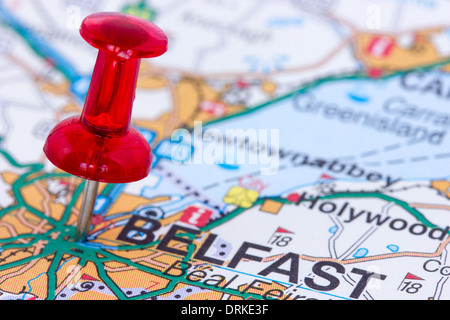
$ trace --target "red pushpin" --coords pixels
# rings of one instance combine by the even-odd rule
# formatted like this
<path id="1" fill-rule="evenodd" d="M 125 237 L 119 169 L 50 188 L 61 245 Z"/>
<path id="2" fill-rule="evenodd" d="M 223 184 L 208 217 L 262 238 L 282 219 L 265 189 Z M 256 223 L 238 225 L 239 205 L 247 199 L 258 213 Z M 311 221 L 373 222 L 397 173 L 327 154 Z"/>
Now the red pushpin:
<path id="1" fill-rule="evenodd" d="M 87 180 L 80 215 L 77 226 L 76 240 L 83 240 L 89 227 L 98 191 L 99 182 L 110 183 L 128 183 L 144 179 L 149 173 L 152 161 L 152 152 L 148 143 L 140 133 L 130 125 L 133 104 L 141 58 L 158 57 L 167 51 L 168 40 L 164 32 L 149 21 L 126 14 L 109 12 L 90 15 L 82 23 L 80 31 L 82 37 L 99 51 L 89 90 L 81 117 L 72 117 L 61 122 L 52 130 L 44 146 L 44 151 L 49 160 L 56 166 L 64 171 Z"/>

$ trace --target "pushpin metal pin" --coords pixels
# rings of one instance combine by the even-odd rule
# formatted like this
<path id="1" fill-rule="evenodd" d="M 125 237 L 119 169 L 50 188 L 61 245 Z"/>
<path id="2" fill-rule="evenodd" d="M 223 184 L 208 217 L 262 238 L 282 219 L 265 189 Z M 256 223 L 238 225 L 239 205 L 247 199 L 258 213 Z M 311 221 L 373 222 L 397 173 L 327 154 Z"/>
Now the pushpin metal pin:
<path id="1" fill-rule="evenodd" d="M 85 239 L 87 231 L 88 231 L 94 209 L 95 204 L 98 193 L 99 186 L 99 182 L 95 181 L 91 181 L 87 180 L 85 186 L 83 198 L 81 206 L 80 215 L 77 223 L 75 239 L 77 241 Z"/>
<path id="2" fill-rule="evenodd" d="M 89 227 L 100 182 L 109 183 L 128 183 L 140 180 L 146 177 L 150 170 L 152 159 L 152 152 L 148 143 L 142 135 L 130 125 L 132 109 L 141 59 L 160 56 L 167 51 L 168 40 L 163 31 L 147 20 L 121 13 L 97 13 L 87 17 L 82 23 L 79 33 L 87 42 L 99 50 L 91 82 L 81 117 L 71 117 L 58 124 L 48 136 L 44 149 L 47 158 L 57 167 L 69 173 L 87 180 L 76 232 L 76 241 L 84 240 Z"/>

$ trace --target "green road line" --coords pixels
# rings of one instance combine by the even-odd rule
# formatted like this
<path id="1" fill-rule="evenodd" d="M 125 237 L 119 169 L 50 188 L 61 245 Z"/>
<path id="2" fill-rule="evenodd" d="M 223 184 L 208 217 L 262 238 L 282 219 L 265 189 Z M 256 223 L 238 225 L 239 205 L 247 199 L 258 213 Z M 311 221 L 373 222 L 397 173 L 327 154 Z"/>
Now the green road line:
<path id="1" fill-rule="evenodd" d="M 17 236 L 5 239 L 0 239 L 0 243 L 4 243 L 7 242 L 7 244 L 12 244 L 10 243 L 21 239 L 28 239 L 32 238 L 32 239 L 37 237 L 39 235 L 33 234 L 22 234 Z M 1 247 L 4 248 L 4 245 Z"/>
<path id="2" fill-rule="evenodd" d="M 345 198 L 378 198 L 384 200 L 388 202 L 393 202 L 401 207 L 415 217 L 418 221 L 422 223 L 426 226 L 430 228 L 438 228 L 439 226 L 433 224 L 427 220 L 425 216 L 416 209 L 410 206 L 408 203 L 390 196 L 380 193 L 357 193 L 339 193 L 327 195 L 319 197 L 319 200 L 327 200 Z M 286 199 L 274 197 L 269 199 L 280 202 L 287 205 L 296 205 Z M 305 199 L 301 202 L 312 201 L 309 199 Z"/>
<path id="3" fill-rule="evenodd" d="M 251 208 L 238 208 L 224 217 L 200 229 L 203 232 L 208 231 L 221 225 L 235 218 L 235 217 L 248 210 L 262 204 L 265 200 L 263 199 L 258 199 L 253 205 Z"/>
<path id="4" fill-rule="evenodd" d="M 337 193 L 339 194 L 334 194 L 321 197 L 324 200 L 328 199 L 345 198 L 378 198 L 389 202 L 393 202 L 401 207 L 414 216 L 415 218 L 426 226 L 432 228 L 436 228 L 438 227 L 427 220 L 426 217 L 417 210 L 413 208 L 407 203 L 398 199 L 379 193 Z"/>
<path id="5" fill-rule="evenodd" d="M 205 285 L 199 282 L 191 282 L 179 277 L 164 275 L 163 272 L 115 255 L 111 251 L 88 248 L 73 242 L 65 241 L 64 238 L 73 234 L 74 227 L 65 225 L 71 214 L 72 210 L 83 191 L 83 184 L 80 184 L 74 192 L 72 199 L 66 208 L 60 221 L 45 216 L 45 214 L 27 204 L 21 194 L 23 188 L 38 181 L 51 178 L 64 178 L 71 177 L 71 175 L 62 173 L 47 173 L 28 179 L 32 175 L 41 172 L 44 166 L 39 163 L 23 165 L 18 163 L 6 150 L 0 150 L 0 154 L 14 167 L 28 170 L 12 184 L 12 191 L 17 203 L 12 207 L 0 211 L 1 216 L 18 209 L 23 208 L 54 225 L 61 234 L 56 241 L 48 237 L 56 230 L 50 230 L 44 234 L 36 235 L 25 234 L 7 239 L 1 239 L 0 243 L 7 241 L 12 242 L 21 239 L 33 239 L 28 244 L 19 244 L 9 243 L 2 246 L 2 250 L 28 248 L 40 240 L 45 240 L 49 242 L 40 254 L 0 266 L 0 270 L 6 270 L 49 255 L 54 253 L 55 257 L 48 271 L 48 300 L 55 299 L 56 271 L 62 256 L 66 253 L 80 258 L 79 265 L 85 266 L 89 260 L 96 265 L 99 275 L 119 299 L 142 299 L 172 292 L 178 283 L 191 284 L 215 291 L 246 297 L 262 299 L 261 295 L 249 293 L 243 294 L 231 289 L 223 289 Z M 128 298 L 108 275 L 104 269 L 104 263 L 110 261 L 117 261 L 140 270 L 169 280 L 169 284 L 165 288 L 132 298 Z M 284 100 L 306 92 L 326 83 L 347 80 L 373 80 L 365 74 L 359 73 L 322 78 L 304 85 L 297 90 L 271 101 L 235 114 L 208 122 L 207 126 L 250 114 Z M 349 193 L 324 196 L 320 199 L 355 198 L 378 198 L 396 203 L 428 227 L 435 227 L 420 212 L 410 206 L 405 202 L 379 193 Z M 226 216 L 201 229 L 202 232 L 207 232 L 233 219 L 249 209 L 238 208 Z M 412 70 L 395 72 L 378 79 L 383 80 L 416 70 L 428 70 L 449 63 L 450 59 L 429 66 L 419 67 Z M 118 247 L 117 251 L 146 249 L 158 245 L 161 241 L 156 241 L 150 244 L 139 246 L 124 246 Z M 192 260 L 196 247 L 193 243 L 188 248 L 188 253 L 181 261 L 187 263 Z M 112 189 L 114 185 L 107 185 L 103 191 L 107 195 Z M 179 235 L 194 239 L 196 235 L 185 233 Z M 263 203 L 264 199 L 259 199 L 252 207 L 258 206 Z M 97 258 L 96 252 L 100 253 L 106 258 Z M 71 248 L 82 250 L 83 253 L 74 252 Z M 278 198 L 280 202 L 287 203 L 286 199 Z M 276 197 L 270 199 L 277 201 Z"/>
<path id="6" fill-rule="evenodd" d="M 113 256 L 112 261 L 122 262 L 123 263 L 130 266 L 142 271 L 167 279 L 171 281 L 167 287 L 147 294 L 129 298 L 125 297 L 126 299 L 133 300 L 138 300 L 150 298 L 154 296 L 169 293 L 173 291 L 175 287 L 178 283 L 185 283 L 191 285 L 191 284 L 207 289 L 214 291 L 236 295 L 244 296 L 244 298 L 250 297 L 260 299 L 262 299 L 262 296 L 255 294 L 250 293 L 246 294 L 240 294 L 234 290 L 230 289 L 223 289 L 205 285 L 201 283 L 194 281 L 190 282 L 181 276 L 179 277 L 167 275 L 163 274 L 163 272 L 145 266 L 138 263 L 133 262 L 128 259 L 116 256 L 112 253 L 107 252 L 105 255 L 110 257 Z M 192 245 L 188 245 L 188 252 L 181 262 L 188 263 L 191 261 L 193 255 L 196 249 L 195 245 L 191 244 Z M 184 233 L 177 236 L 186 236 L 192 240 L 195 238 L 195 234 Z M 97 267 L 99 270 L 103 268 L 103 264 L 99 265 L 97 263 Z M 241 209 L 236 211 L 240 213 Z"/>
<path id="7" fill-rule="evenodd" d="M 22 183 L 22 186 L 27 186 L 39 181 L 49 179 L 62 178 L 66 178 L 75 177 L 71 175 L 66 173 L 47 173 L 31 179 L 30 179 Z"/>
<path id="8" fill-rule="evenodd" d="M 25 164 L 27 165 L 20 164 L 11 156 L 4 150 L 0 149 L 0 155 L 1 155 L 13 166 L 17 168 L 30 168 L 35 172 L 43 169 L 44 166 L 41 164 Z"/>
<path id="9" fill-rule="evenodd" d="M 0 211 L 0 217 L 3 217 L 4 215 L 16 210 L 20 209 L 23 206 L 18 205 L 14 205 L 14 206 L 9 207 Z"/>
<path id="10" fill-rule="evenodd" d="M 73 227 L 66 226 L 66 231 L 60 230 L 62 233 L 56 241 L 49 238 L 54 229 L 42 235 L 32 235 L 28 234 L 19 236 L 9 239 L 11 241 L 27 238 L 34 238 L 33 242 L 26 244 L 9 244 L 2 247 L 5 248 L 27 248 L 39 240 L 48 239 L 49 243 L 45 248 L 41 254 L 8 264 L 0 266 L 0 270 L 14 267 L 47 256 L 51 254 L 55 254 L 55 258 L 49 270 L 48 277 L 49 277 L 48 298 L 50 300 L 55 298 L 55 290 L 53 289 L 56 283 L 56 278 L 55 271 L 61 258 L 64 253 L 69 253 L 80 258 L 80 264 L 84 264 L 88 261 L 93 262 L 97 267 L 99 276 L 119 299 L 139 300 L 153 297 L 157 295 L 166 294 L 172 292 L 178 283 L 190 284 L 214 291 L 240 296 L 246 298 L 263 299 L 261 295 L 249 293 L 243 294 L 231 289 L 223 289 L 205 285 L 200 282 L 191 282 L 181 277 L 164 275 L 162 271 L 156 270 L 138 263 L 134 263 L 128 259 L 117 256 L 109 251 L 87 248 L 72 242 L 64 241 L 63 238 L 69 234 L 73 233 Z M 104 264 L 108 261 L 115 261 L 120 262 L 140 270 L 169 280 L 169 284 L 164 288 L 144 295 L 128 298 L 108 275 L 104 269 Z M 427 226 L 432 226 L 421 213 L 411 207 L 405 202 L 383 194 L 373 193 L 344 193 L 322 196 L 321 200 L 343 198 L 378 198 L 395 203 L 403 208 L 420 220 L 426 222 Z M 249 209 L 244 208 L 238 208 L 221 219 L 201 229 L 202 232 L 209 231 L 233 219 Z M 68 205 L 61 221 L 56 221 L 59 228 L 63 228 L 64 224 L 69 217 L 71 209 L 75 204 L 76 200 L 83 190 L 82 183 L 74 193 L 72 200 Z M 19 205 L 14 206 L 15 209 L 22 207 L 28 207 L 20 196 L 20 189 L 30 181 L 15 184 L 15 191 L 19 195 L 18 199 Z M 150 244 L 139 246 L 127 246 L 119 247 L 119 250 L 134 250 L 150 248 L 158 244 L 161 241 L 156 241 Z M 196 249 L 195 245 L 192 244 L 188 246 L 188 253 L 181 261 L 186 263 L 190 262 Z M 47 219 L 43 214 L 35 209 L 31 208 L 31 212 L 39 215 L 39 217 Z M 270 199 L 284 203 L 290 203 L 285 199 L 274 197 Z M 253 207 L 261 205 L 266 199 L 259 199 L 254 203 Z M 51 174 L 33 179 L 32 182 L 51 177 Z M 187 233 L 178 235 L 194 239 L 195 235 Z M 83 255 L 72 251 L 71 248 L 76 248 L 83 251 Z M 100 251 L 105 258 L 99 258 L 94 254 Z M 37 172 L 33 170 L 25 174 L 21 178 Z M 32 167 L 36 170 L 38 167 Z M 20 179 L 22 182 L 26 179 Z"/>
<path id="11" fill-rule="evenodd" d="M 62 224 L 65 224 L 69 218 L 72 212 L 73 207 L 75 206 L 80 196 L 81 197 L 82 196 L 84 189 L 85 182 L 84 182 L 80 184 L 74 192 L 71 200 L 66 208 L 60 221 L 61 221 Z"/>
<path id="12" fill-rule="evenodd" d="M 354 80 L 362 80 L 381 81 L 385 80 L 406 74 L 410 72 L 421 71 L 428 71 L 434 68 L 446 65 L 450 63 L 450 59 L 446 59 L 439 62 L 425 66 L 421 66 L 408 70 L 402 70 L 387 74 L 377 79 L 370 78 L 366 73 L 356 72 L 351 74 L 339 76 L 332 76 L 318 79 L 303 85 L 298 89 L 260 105 L 245 109 L 244 111 L 235 113 L 231 115 L 210 121 L 205 124 L 207 126 L 219 123 L 235 118 L 251 114 L 262 109 L 295 96 L 299 94 L 303 94 L 324 84 L 332 82 Z M 186 127 L 187 130 L 192 130 L 194 129 Z"/>
<path id="13" fill-rule="evenodd" d="M 247 293 L 243 294 L 232 289 L 224 289 L 206 285 L 201 282 L 197 281 L 190 281 L 184 278 L 184 275 L 178 277 L 165 274 L 163 272 L 152 269 L 151 273 L 157 276 L 170 279 L 171 283 L 167 287 L 147 294 L 134 297 L 129 299 L 138 300 L 150 298 L 154 296 L 159 295 L 166 294 L 172 292 L 177 284 L 182 283 L 189 285 L 193 285 L 207 289 L 212 291 L 216 291 L 233 295 L 243 296 L 245 300 L 245 298 L 251 297 L 257 299 L 262 299 L 263 297 L 257 294 Z M 188 254 L 180 261 L 184 263 L 189 263 L 192 259 L 193 254 L 196 248 L 195 245 L 191 244 L 192 245 L 188 245 Z M 196 235 L 190 234 L 192 239 L 196 237 L 194 236 Z M 129 262 L 124 262 L 129 265 Z"/>
<path id="14" fill-rule="evenodd" d="M 116 296 L 120 300 L 124 300 L 128 299 L 128 298 L 117 285 L 107 274 L 102 263 L 96 261 L 94 262 L 97 267 L 97 271 L 101 279 Z"/>
<path id="15" fill-rule="evenodd" d="M 101 194 L 105 196 L 108 196 L 110 192 L 111 192 L 115 185 L 113 184 L 107 184 L 104 189 L 103 189 Z"/>
<path id="16" fill-rule="evenodd" d="M 84 258 L 80 258 L 79 263 L 78 261 L 78 265 L 82 268 L 84 268 L 86 265 L 88 261 Z"/>
<path id="17" fill-rule="evenodd" d="M 48 291 L 47 300 L 54 300 L 57 286 L 56 272 L 61 260 L 62 256 L 63 256 L 63 252 L 59 251 L 58 250 L 55 254 L 54 258 L 50 267 L 48 271 Z"/>
<path id="18" fill-rule="evenodd" d="M 53 225 L 56 227 L 60 227 L 62 226 L 61 222 L 56 220 L 52 218 L 47 216 L 43 213 L 33 207 L 29 206 L 26 206 L 27 210 L 28 211 L 33 214 L 37 216 L 42 220 L 46 220 L 48 223 Z"/>

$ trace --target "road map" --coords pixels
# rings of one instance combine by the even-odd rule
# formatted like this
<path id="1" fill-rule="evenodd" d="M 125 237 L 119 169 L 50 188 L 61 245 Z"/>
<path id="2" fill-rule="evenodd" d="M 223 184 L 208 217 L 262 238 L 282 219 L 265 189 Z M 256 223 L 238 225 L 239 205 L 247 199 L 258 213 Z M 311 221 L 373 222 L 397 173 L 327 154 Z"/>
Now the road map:
<path id="1" fill-rule="evenodd" d="M 448 253 L 450 238 L 450 33 L 449 0 L 141 0 L 0 0 L 0 299 L 5 300 L 431 300 L 450 300 L 450 260 Z M 51 129 L 62 120 L 81 113 L 97 54 L 79 35 L 79 26 L 86 15 L 102 11 L 125 12 L 150 20 L 167 32 L 170 50 L 161 57 L 142 61 L 132 122 L 153 147 L 154 161 L 149 177 L 131 184 L 101 184 L 88 237 L 83 243 L 73 241 L 85 182 L 52 166 L 41 150 Z"/>

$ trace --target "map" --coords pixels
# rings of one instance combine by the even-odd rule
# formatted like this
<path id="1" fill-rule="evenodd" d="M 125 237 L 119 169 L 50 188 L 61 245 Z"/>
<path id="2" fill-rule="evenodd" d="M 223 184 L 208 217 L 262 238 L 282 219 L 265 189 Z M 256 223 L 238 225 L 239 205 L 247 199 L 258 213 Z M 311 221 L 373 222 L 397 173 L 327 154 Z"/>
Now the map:
<path id="1" fill-rule="evenodd" d="M 128 0 L 0 0 L 0 300 L 450 300 L 450 260 L 448 256 L 450 227 L 450 1 L 444 0 Z M 82 111 L 97 53 L 79 34 L 80 22 L 91 13 L 104 11 L 129 13 L 155 22 L 169 37 L 169 51 L 159 58 L 142 60 L 132 122 L 152 146 L 154 160 L 150 174 L 143 181 L 127 184 L 101 184 L 87 238 L 81 242 L 74 241 L 85 181 L 56 168 L 44 157 L 43 146 L 50 131 L 59 122 Z"/>

